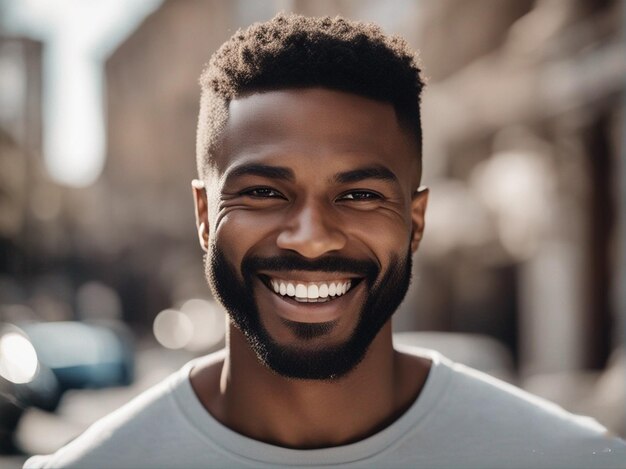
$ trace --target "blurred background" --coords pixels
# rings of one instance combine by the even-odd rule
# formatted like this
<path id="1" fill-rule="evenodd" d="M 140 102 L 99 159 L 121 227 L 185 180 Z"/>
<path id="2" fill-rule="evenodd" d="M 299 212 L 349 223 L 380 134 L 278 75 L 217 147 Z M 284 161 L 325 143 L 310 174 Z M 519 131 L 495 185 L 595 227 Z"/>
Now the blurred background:
<path id="1" fill-rule="evenodd" d="M 420 54 L 428 86 L 423 98 L 424 182 L 431 190 L 425 237 L 415 261 L 413 285 L 395 320 L 396 341 L 430 347 L 550 399 L 575 412 L 591 415 L 618 434 L 626 435 L 626 357 L 623 346 L 626 303 L 626 185 L 624 103 L 626 52 L 624 37 L 624 2 L 619 0 L 207 0 L 0 0 L 0 451 L 2 464 L 19 467 L 27 454 L 54 451 L 99 418 L 194 357 L 222 347 L 224 318 L 206 286 L 194 223 L 190 182 L 195 176 L 195 132 L 199 92 L 197 77 L 213 52 L 240 27 L 270 18 L 280 10 L 318 16 L 337 15 L 379 23 L 387 33 L 403 35 Z"/>

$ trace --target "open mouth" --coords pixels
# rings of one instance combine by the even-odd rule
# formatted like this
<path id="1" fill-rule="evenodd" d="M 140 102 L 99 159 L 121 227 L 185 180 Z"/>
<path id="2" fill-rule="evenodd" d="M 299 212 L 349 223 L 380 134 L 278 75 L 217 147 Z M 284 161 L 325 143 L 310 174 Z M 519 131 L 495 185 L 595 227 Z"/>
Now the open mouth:
<path id="1" fill-rule="evenodd" d="M 343 296 L 347 293 L 363 279 L 361 278 L 349 278 L 324 281 L 310 282 L 306 282 L 299 280 L 293 280 L 285 279 L 263 275 L 261 278 L 267 287 L 276 294 L 284 299 L 290 299 L 300 303 L 323 303 L 331 301 Z"/>

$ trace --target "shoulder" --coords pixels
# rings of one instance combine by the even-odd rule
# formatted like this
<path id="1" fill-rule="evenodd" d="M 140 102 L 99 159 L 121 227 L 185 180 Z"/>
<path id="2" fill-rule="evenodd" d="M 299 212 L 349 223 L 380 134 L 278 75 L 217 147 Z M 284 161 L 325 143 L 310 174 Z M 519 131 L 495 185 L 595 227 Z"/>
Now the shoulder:
<path id="1" fill-rule="evenodd" d="M 145 467 L 147 462 L 157 460 L 166 463 L 170 457 L 180 457 L 177 447 L 193 444 L 201 444 L 201 438 L 187 419 L 185 407 L 189 400 L 188 379 L 189 371 L 195 362 L 191 362 L 153 387 L 142 393 L 120 408 L 95 423 L 77 438 L 53 454 L 42 456 L 34 456 L 27 460 L 24 467 L 28 469 L 56 467 Z M 161 466 L 150 463 L 151 467 Z"/>
<path id="2" fill-rule="evenodd" d="M 409 348 L 402 351 L 418 356 L 431 358 L 432 363 L 431 372 L 426 383 L 430 392 L 437 396 L 438 406 L 442 412 L 447 411 L 460 421 L 476 418 L 475 422 L 486 424 L 500 424 L 507 428 L 541 425 L 546 431 L 554 427 L 562 429 L 570 428 L 574 431 L 590 432 L 595 433 L 605 431 L 604 427 L 591 418 L 572 414 L 556 404 L 525 391 L 518 387 L 482 372 L 459 363 L 454 362 L 435 351 L 416 348 Z"/>
<path id="3" fill-rule="evenodd" d="M 127 457 L 134 452 L 133 446 L 137 446 L 142 436 L 154 431 L 158 432 L 161 425 L 157 425 L 158 421 L 169 417 L 172 407 L 170 400 L 172 376 L 136 397 L 128 403 L 90 426 L 84 433 L 52 455 L 31 457 L 25 464 L 24 468 L 65 467 L 89 467 L 109 465 L 119 455 L 123 454 Z"/>
<path id="4" fill-rule="evenodd" d="M 532 430 L 546 438 L 567 434 L 572 437 L 574 434 L 587 435 L 601 434 L 607 432 L 604 427 L 591 418 L 570 413 L 556 404 L 529 393 L 513 385 L 461 364 L 448 362 L 447 366 L 451 368 L 450 398 L 457 400 L 457 407 L 462 406 L 466 414 L 477 417 L 481 416 L 485 422 L 506 427 L 528 430 Z"/>
<path id="5" fill-rule="evenodd" d="M 607 429 L 592 418 L 573 414 L 553 403 L 529 393 L 517 387 L 476 370 L 450 360 L 435 352 L 426 351 L 433 361 L 430 375 L 416 405 L 425 397 L 429 407 L 419 426 L 440 438 L 444 438 L 471 460 L 484 461 L 484 455 L 489 454 L 502 462 L 508 458 L 518 458 L 521 465 L 535 466 L 531 462 L 547 461 L 548 467 L 561 467 L 560 463 L 564 461 L 565 467 L 626 467 L 626 442 L 609 433 Z M 577 463 L 572 466 L 572 461 L 589 461 L 583 465 Z M 423 354 L 424 350 L 411 353 Z"/>

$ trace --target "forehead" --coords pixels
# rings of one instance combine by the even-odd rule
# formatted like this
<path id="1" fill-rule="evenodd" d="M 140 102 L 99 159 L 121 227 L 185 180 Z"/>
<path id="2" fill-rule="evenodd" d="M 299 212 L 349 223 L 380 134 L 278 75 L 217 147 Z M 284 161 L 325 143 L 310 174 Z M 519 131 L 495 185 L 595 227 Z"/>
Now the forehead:
<path id="1" fill-rule="evenodd" d="M 217 170 L 221 174 L 232 165 L 246 160 L 265 159 L 280 159 L 282 164 L 297 163 L 298 157 L 304 157 L 308 162 L 319 163 L 327 162 L 353 164 L 364 162 L 384 164 L 393 170 L 418 172 L 419 157 L 417 147 L 411 134 L 402 127 L 392 105 L 344 92 L 318 88 L 281 90 L 253 94 L 233 100 L 229 106 L 229 118 L 222 135 L 220 149 L 215 160 Z"/>

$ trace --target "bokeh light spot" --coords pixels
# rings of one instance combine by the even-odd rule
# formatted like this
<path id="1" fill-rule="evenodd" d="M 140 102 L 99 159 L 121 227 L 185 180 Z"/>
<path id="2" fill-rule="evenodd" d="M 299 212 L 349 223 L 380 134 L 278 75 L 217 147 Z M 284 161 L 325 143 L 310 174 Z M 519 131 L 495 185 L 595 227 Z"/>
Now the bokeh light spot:
<path id="1" fill-rule="evenodd" d="M 193 325 L 188 316 L 176 310 L 171 309 L 167 309 L 160 312 L 156 317 L 153 324 L 153 330 L 156 340 L 163 346 L 170 349 L 179 349 L 185 347 L 193 337 Z"/>
<path id="2" fill-rule="evenodd" d="M 193 336 L 185 347 L 188 350 L 194 352 L 205 352 L 216 346 L 223 340 L 225 333 L 225 316 L 223 311 L 219 305 L 213 301 L 201 299 L 190 299 L 184 303 L 180 309 L 189 318 L 193 325 Z"/>
<path id="3" fill-rule="evenodd" d="M 20 384 L 30 382 L 36 375 L 38 368 L 38 361 L 36 351 L 28 339 L 19 333 L 14 332 L 10 332 L 3 335 L 0 339 L 0 376 L 13 383 Z"/>

